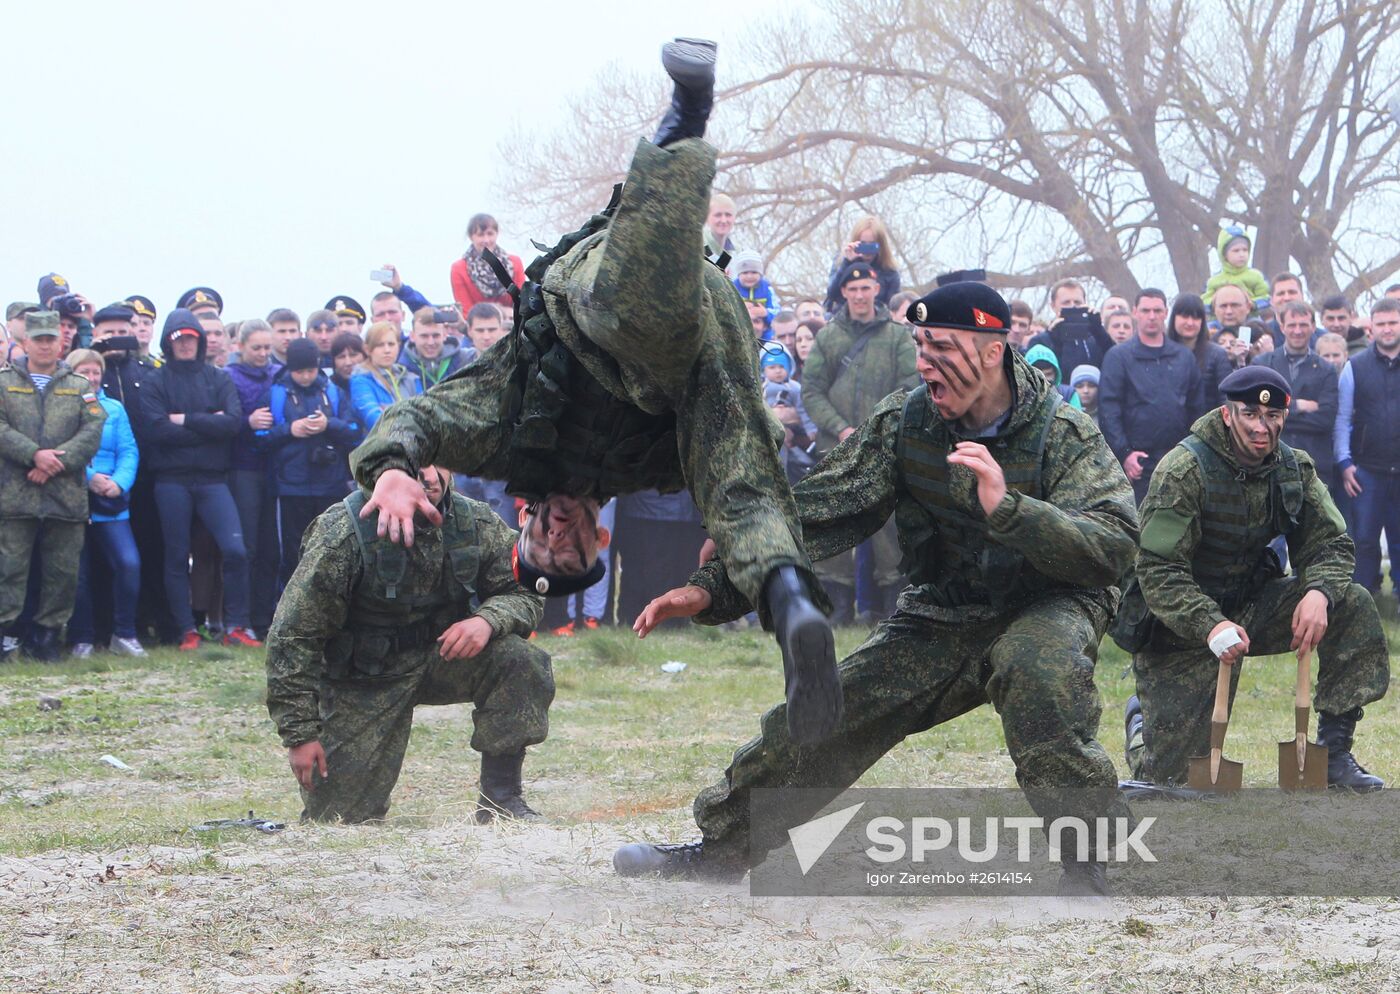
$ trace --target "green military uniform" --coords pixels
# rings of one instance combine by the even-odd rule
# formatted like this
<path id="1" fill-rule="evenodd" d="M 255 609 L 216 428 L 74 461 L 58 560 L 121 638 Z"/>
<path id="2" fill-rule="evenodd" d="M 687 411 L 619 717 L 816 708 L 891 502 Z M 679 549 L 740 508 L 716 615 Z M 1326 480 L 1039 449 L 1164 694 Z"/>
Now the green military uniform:
<path id="1" fill-rule="evenodd" d="M 818 449 L 824 453 L 837 445 L 841 432 L 866 420 L 879 400 L 895 390 L 911 388 L 919 382 L 916 353 L 908 327 L 892 320 L 886 307 L 880 306 L 870 322 L 856 322 L 844 306 L 818 334 L 802 371 L 803 404 L 818 427 Z M 871 540 L 876 585 L 885 589 L 902 582 L 897 536 L 892 522 L 875 533 Z M 827 582 L 853 587 L 855 582 L 853 557 L 846 554 L 823 561 L 817 568 L 818 575 Z"/>
<path id="2" fill-rule="evenodd" d="M 947 465 L 946 455 L 963 436 L 939 417 L 925 390 L 891 395 L 794 490 L 808 550 L 814 560 L 823 560 L 863 541 L 894 514 L 911 584 L 900 596 L 899 610 L 839 666 L 847 716 L 835 736 L 815 747 L 797 748 L 788 738 L 781 704 L 763 716 L 760 736 L 738 750 L 723 780 L 699 794 L 694 807 L 707 858 L 734 859 L 773 848 L 783 839 L 748 839 L 749 789 L 757 787 L 847 787 L 900 740 L 990 702 L 999 712 L 1020 785 L 1029 791 L 1072 786 L 1116 791 L 1115 767 L 1095 737 L 1102 707 L 1093 679 L 1098 644 L 1118 598 L 1115 584 L 1130 562 L 1138 528 L 1130 486 L 1097 429 L 1081 412 L 1069 408 L 1019 355 L 1007 358 L 1015 399 L 1007 417 L 984 442 L 1003 469 L 1009 493 L 989 518 L 981 508 L 972 471 Z M 748 611 L 748 600 L 728 581 L 723 564 L 713 560 L 691 578 L 714 598 L 701 622 L 720 623 Z"/>
<path id="3" fill-rule="evenodd" d="M 1135 777 L 1162 783 L 1185 783 L 1189 756 L 1206 755 L 1218 664 L 1206 643 L 1213 628 L 1228 619 L 1248 631 L 1251 656 L 1289 652 L 1293 638 L 1292 617 L 1302 595 L 1319 589 L 1330 600 L 1328 631 L 1317 648 L 1318 670 L 1313 702 L 1319 711 L 1340 715 L 1383 697 L 1388 683 L 1388 652 L 1376 608 L 1365 588 L 1351 582 L 1355 551 L 1342 519 L 1307 453 L 1283 445 L 1259 466 L 1245 467 L 1236 456 L 1219 408 L 1197 419 L 1188 438 L 1169 453 L 1156 468 L 1141 509 L 1142 532 L 1136 572 L 1145 606 L 1155 618 L 1147 644 L 1134 654 L 1134 669 L 1145 725 L 1129 744 L 1128 760 Z M 1293 576 L 1281 577 L 1269 543 L 1280 534 L 1286 535 Z M 1232 672 L 1232 700 L 1240 670 Z"/>
<path id="4" fill-rule="evenodd" d="M 420 528 L 410 549 L 376 538 L 377 516 L 358 518 L 365 496 L 359 492 L 321 514 L 307 534 L 300 561 L 279 603 L 267 640 L 268 709 L 287 748 L 319 739 L 327 756 L 328 776 L 311 792 L 303 791 L 304 818 L 355 822 L 384 817 L 402 763 L 416 705 L 474 702 L 472 748 L 486 755 L 513 754 L 545 739 L 554 686 L 548 655 L 524 641 L 543 615 L 543 600 L 515 582 L 511 561 L 515 535 L 486 504 L 454 494 L 442 504 L 444 525 Z M 473 615 L 489 621 L 494 634 L 484 649 L 472 658 L 443 660 L 436 640 L 451 624 Z"/>
<path id="5" fill-rule="evenodd" d="M 638 146 L 615 213 L 539 275 L 545 309 L 562 350 L 547 351 L 530 366 L 522 417 L 533 433 L 529 439 L 505 407 L 517 369 L 510 339 L 497 344 L 477 362 L 427 393 L 391 406 L 351 459 L 357 480 L 369 488 L 387 468 L 413 472 L 432 463 L 478 477 L 505 480 L 511 493 L 534 498 L 552 492 L 599 499 L 652 488 L 669 493 L 688 487 L 740 590 L 755 602 L 769 573 L 785 565 L 810 570 L 779 452 L 781 433 L 763 404 L 751 324 L 734 286 L 702 255 L 702 234 L 715 167 L 714 148 L 694 138 L 661 148 L 643 140 Z M 545 402 L 555 405 L 549 418 L 531 416 Z M 549 397 L 538 397 L 542 374 L 547 377 Z"/>
<path id="6" fill-rule="evenodd" d="M 41 390 L 32 380 L 24 358 L 0 370 L 0 523 L 0 626 L 9 626 L 19 617 L 25 600 L 31 554 L 37 542 L 43 566 L 35 624 L 53 631 L 62 627 L 71 615 L 76 595 L 78 571 L 88 513 L 86 468 L 98 449 L 106 416 L 89 382 L 60 363 L 51 380 Z M 42 449 L 62 450 L 63 472 L 40 485 L 27 480 L 36 453 Z"/>

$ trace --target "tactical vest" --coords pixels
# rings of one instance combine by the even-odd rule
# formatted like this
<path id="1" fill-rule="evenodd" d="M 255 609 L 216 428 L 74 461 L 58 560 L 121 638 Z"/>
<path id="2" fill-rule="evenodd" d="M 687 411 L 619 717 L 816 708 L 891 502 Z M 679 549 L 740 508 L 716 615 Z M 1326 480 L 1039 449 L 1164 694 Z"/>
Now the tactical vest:
<path id="1" fill-rule="evenodd" d="M 989 538 L 988 524 L 976 497 L 975 481 L 969 489 L 965 481 L 951 482 L 947 455 L 957 441 L 941 418 L 934 417 L 926 389 L 912 391 L 905 402 L 896 453 L 901 486 L 895 512 L 903 559 L 901 567 L 929 600 L 940 607 L 989 606 L 998 611 L 1024 601 L 1050 583 L 1025 563 L 1022 554 Z M 1054 389 L 1047 391 L 1031 421 L 1008 437 L 983 439 L 1002 469 L 1007 489 L 1039 499 L 1042 495 L 1044 451 L 1051 424 L 1062 399 Z"/>
<path id="2" fill-rule="evenodd" d="M 581 242 L 607 228 L 622 194 L 618 185 L 607 208 L 538 257 L 526 270 L 527 284 L 517 289 L 502 265 L 496 272 L 517 302 L 511 340 L 514 371 L 503 397 L 502 422 L 511 426 L 505 484 L 508 493 L 535 502 L 552 491 L 605 500 L 617 494 L 650 489 L 674 492 L 680 475 L 674 411 L 654 416 L 613 395 L 595 379 L 561 340 L 546 308 L 542 288 L 547 268 Z M 493 268 L 499 263 L 490 255 Z"/>
<path id="3" fill-rule="evenodd" d="M 1279 446 L 1279 461 L 1269 473 L 1269 513 L 1258 520 L 1250 516 L 1242 472 L 1237 473 L 1213 448 L 1193 434 L 1180 443 L 1195 457 L 1203 482 L 1204 495 L 1200 517 L 1201 537 L 1193 557 L 1191 573 L 1203 592 L 1230 614 L 1254 594 L 1264 579 L 1283 573 L 1268 544 L 1280 535 L 1288 536 L 1296 528 L 1304 503 L 1303 481 L 1295 452 L 1283 442 Z"/>
<path id="4" fill-rule="evenodd" d="M 353 524 L 362 564 L 362 577 L 347 615 L 346 628 L 330 639 L 325 651 L 327 671 L 332 678 L 374 679 L 395 672 L 396 655 L 432 644 L 448 625 L 466 616 L 466 609 L 474 606 L 480 559 L 474 518 L 465 500 L 453 494 L 453 507 L 442 525 L 443 561 L 439 581 L 432 587 L 423 586 L 422 579 L 409 573 L 409 562 L 414 552 L 377 535 L 377 516 L 364 520 L 359 516 L 367 497 L 358 489 L 341 502 Z"/>

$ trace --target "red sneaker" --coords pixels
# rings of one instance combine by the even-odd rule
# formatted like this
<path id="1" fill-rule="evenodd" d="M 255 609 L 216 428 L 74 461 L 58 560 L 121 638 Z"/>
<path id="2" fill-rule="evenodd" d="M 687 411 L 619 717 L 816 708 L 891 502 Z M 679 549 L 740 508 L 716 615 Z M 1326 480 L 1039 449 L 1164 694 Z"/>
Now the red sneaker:
<path id="1" fill-rule="evenodd" d="M 571 619 L 568 623 L 553 630 L 551 634 L 557 637 L 572 637 L 575 633 L 575 622 Z"/>
<path id="2" fill-rule="evenodd" d="M 239 627 L 231 627 L 223 637 L 222 644 L 226 646 L 257 648 L 263 647 L 263 643 L 255 638 L 252 632 L 245 628 Z"/>
<path id="3" fill-rule="evenodd" d="M 591 616 L 585 616 L 583 623 L 584 628 L 591 630 L 597 630 L 600 626 L 600 621 L 598 618 Z"/>
<path id="4" fill-rule="evenodd" d="M 201 648 L 203 641 L 197 630 L 190 630 L 185 632 L 178 646 L 179 651 L 188 652 L 196 651 Z"/>

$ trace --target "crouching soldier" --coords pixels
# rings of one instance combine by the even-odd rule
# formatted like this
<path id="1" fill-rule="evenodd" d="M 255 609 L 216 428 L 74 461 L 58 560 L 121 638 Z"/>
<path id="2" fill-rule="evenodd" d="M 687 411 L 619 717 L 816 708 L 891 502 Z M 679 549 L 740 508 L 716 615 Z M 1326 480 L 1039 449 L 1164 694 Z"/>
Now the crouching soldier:
<path id="1" fill-rule="evenodd" d="M 1289 383 L 1272 369 L 1252 365 L 1230 374 L 1219 385 L 1227 403 L 1196 420 L 1189 436 L 1165 457 L 1155 471 L 1141 509 L 1142 527 L 1136 574 L 1142 597 L 1127 593 L 1115 639 L 1129 615 L 1136 638 L 1134 665 L 1138 695 L 1128 701 L 1128 763 L 1136 777 L 1165 784 L 1186 782 L 1189 756 L 1206 755 L 1218 664 L 1207 643 L 1218 634 L 1233 628 L 1240 641 L 1221 658 L 1236 664 L 1246 656 L 1316 649 L 1319 666 L 1314 696 L 1320 743 L 1328 748 L 1328 786 L 1361 791 L 1379 790 L 1384 783 L 1359 765 L 1351 754 L 1354 731 L 1364 706 L 1383 697 L 1389 681 L 1388 650 L 1374 601 L 1363 587 L 1351 582 L 1355 548 L 1310 456 L 1279 440 L 1290 409 Z M 1294 576 L 1284 577 L 1270 543 L 1284 535 Z M 1239 682 L 1236 666 L 1231 683 L 1231 699 Z"/>
<path id="2" fill-rule="evenodd" d="M 477 821 L 488 822 L 499 813 L 519 818 L 538 818 L 522 797 L 522 765 L 526 747 L 545 740 L 554 686 L 549 656 L 524 640 L 542 617 L 543 599 L 519 586 L 511 567 L 515 536 L 487 505 L 450 492 L 448 472 L 428 466 L 419 480 L 443 519 L 439 527 L 420 521 L 415 544 L 407 548 L 377 537 L 377 517 L 360 518 L 365 496 L 357 491 L 319 516 L 305 538 L 301 559 L 281 599 L 267 639 L 268 706 L 303 794 L 303 820 L 365 821 L 384 818 L 402 763 L 416 705 L 474 703 L 472 748 L 482 754 Z"/>

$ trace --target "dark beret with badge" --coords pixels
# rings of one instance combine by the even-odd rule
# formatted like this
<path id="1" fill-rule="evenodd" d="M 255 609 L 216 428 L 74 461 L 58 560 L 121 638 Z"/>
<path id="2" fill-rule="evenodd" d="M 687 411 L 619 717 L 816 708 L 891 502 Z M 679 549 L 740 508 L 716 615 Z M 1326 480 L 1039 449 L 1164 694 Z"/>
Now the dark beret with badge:
<path id="1" fill-rule="evenodd" d="M 224 303 L 220 294 L 215 290 L 209 287 L 200 286 L 188 290 L 177 299 L 176 307 L 194 311 L 211 308 L 221 315 Z"/>
<path id="2" fill-rule="evenodd" d="M 1221 380 L 1219 387 L 1222 394 L 1229 400 L 1248 405 L 1287 410 L 1291 400 L 1289 383 L 1278 371 L 1266 366 L 1249 365 L 1234 371 Z"/>
<path id="3" fill-rule="evenodd" d="M 525 540 L 523 531 L 512 551 L 512 566 L 515 579 L 525 589 L 543 596 L 557 597 L 565 596 L 585 590 L 603 578 L 607 567 L 601 558 L 596 559 L 588 571 L 574 575 L 548 573 L 531 564 L 522 553 L 521 547 Z"/>
<path id="4" fill-rule="evenodd" d="M 360 322 L 364 322 L 366 318 L 366 312 L 363 306 L 353 298 L 348 296 L 337 296 L 326 302 L 325 309 L 334 312 L 337 317 L 346 316 L 353 317 Z"/>
<path id="5" fill-rule="evenodd" d="M 133 311 L 135 315 L 149 318 L 154 321 L 157 316 L 157 312 L 153 301 L 147 297 L 135 294 L 126 298 L 125 302 Z"/>
<path id="6" fill-rule="evenodd" d="M 856 280 L 872 280 L 878 282 L 878 276 L 874 268 L 867 263 L 857 261 L 849 264 L 842 270 L 838 278 L 838 286 L 843 287 Z"/>
<path id="7" fill-rule="evenodd" d="M 999 293 L 984 283 L 971 281 L 959 281 L 938 287 L 910 305 L 906 313 L 906 320 L 917 326 L 971 331 L 1006 335 L 1011 322 L 1009 306 Z"/>
<path id="8" fill-rule="evenodd" d="M 122 302 L 108 305 L 100 309 L 94 314 L 93 323 L 98 324 L 108 321 L 118 321 L 131 322 L 136 312 L 131 308 Z"/>

